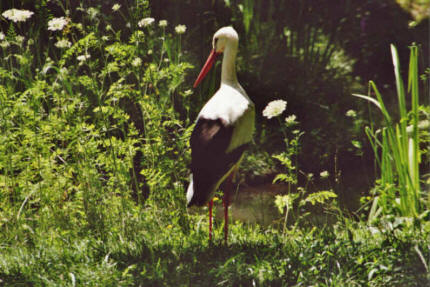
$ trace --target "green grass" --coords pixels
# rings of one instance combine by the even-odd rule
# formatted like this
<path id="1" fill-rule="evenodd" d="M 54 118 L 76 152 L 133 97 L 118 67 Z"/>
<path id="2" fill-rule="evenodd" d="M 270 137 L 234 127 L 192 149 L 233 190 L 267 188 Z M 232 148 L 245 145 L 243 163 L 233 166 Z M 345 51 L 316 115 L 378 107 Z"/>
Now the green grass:
<path id="1" fill-rule="evenodd" d="M 348 221 L 318 230 L 314 228 L 309 230 L 299 229 L 284 236 L 276 230 L 270 229 L 265 230 L 237 223 L 232 224 L 229 245 L 223 245 L 222 226 L 217 226 L 213 244 L 207 244 L 207 222 L 200 215 L 189 217 L 188 229 L 185 233 L 181 226 L 155 227 L 151 219 L 145 219 L 152 211 L 148 209 L 140 218 L 141 223 L 146 222 L 154 229 L 142 228 L 128 238 L 120 236 L 101 240 L 88 233 L 85 237 L 62 235 L 53 231 L 41 234 L 36 231 L 30 236 L 32 243 L 15 242 L 8 246 L 2 246 L 0 256 L 0 278 L 6 286 L 188 286 L 402 286 L 424 286 L 430 283 L 426 265 L 430 259 L 428 252 L 428 233 L 419 233 L 418 237 L 416 232 L 401 225 L 389 227 L 388 220 L 385 227 L 370 227 L 354 222 Z"/>

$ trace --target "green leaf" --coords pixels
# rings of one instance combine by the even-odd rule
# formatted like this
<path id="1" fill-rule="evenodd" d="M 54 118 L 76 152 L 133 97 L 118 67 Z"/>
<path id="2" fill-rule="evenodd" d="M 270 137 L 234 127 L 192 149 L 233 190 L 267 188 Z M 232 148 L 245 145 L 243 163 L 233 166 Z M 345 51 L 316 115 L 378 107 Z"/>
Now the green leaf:
<path id="1" fill-rule="evenodd" d="M 317 203 L 323 204 L 325 203 L 332 198 L 337 198 L 337 196 L 334 192 L 330 191 L 318 191 L 320 192 L 312 193 L 310 194 L 306 197 L 305 202 L 308 202 L 314 205 Z"/>
<path id="2" fill-rule="evenodd" d="M 361 149 L 362 147 L 362 146 L 361 142 L 356 140 L 352 140 L 351 142 L 353 146 L 357 148 L 357 149 Z"/>
<path id="3" fill-rule="evenodd" d="M 289 209 L 292 208 L 294 201 L 298 198 L 299 194 L 295 193 L 294 194 L 280 195 L 276 195 L 275 200 L 275 204 L 277 207 L 280 213 L 283 214 L 285 208 Z"/>
<path id="4" fill-rule="evenodd" d="M 296 181 L 292 176 L 285 174 L 278 174 L 273 180 L 272 182 L 275 183 L 279 182 L 290 183 L 296 183 Z"/>

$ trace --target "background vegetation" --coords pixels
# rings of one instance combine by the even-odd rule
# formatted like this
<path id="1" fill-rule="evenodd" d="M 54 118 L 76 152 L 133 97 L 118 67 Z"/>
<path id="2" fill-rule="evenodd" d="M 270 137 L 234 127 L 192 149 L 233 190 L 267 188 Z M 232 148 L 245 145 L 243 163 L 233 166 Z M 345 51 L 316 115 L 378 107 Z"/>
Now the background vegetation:
<path id="1" fill-rule="evenodd" d="M 1 1 L 0 45 L 0 285 L 9 286 L 269 286 L 424 286 L 430 283 L 428 132 L 429 120 L 429 36 L 428 1 L 314 1 L 264 0 L 228 1 L 82 1 Z M 229 246 L 222 244 L 222 224 L 217 222 L 214 243 L 208 244 L 206 211 L 191 213 L 185 209 L 185 189 L 188 183 L 189 139 L 195 118 L 203 104 L 219 84 L 219 66 L 198 90 L 191 90 L 191 85 L 209 50 L 212 33 L 223 25 L 233 25 L 241 37 L 238 69 L 240 81 L 257 106 L 257 126 L 254 143 L 242 165 L 242 186 L 257 186 L 274 181 L 286 189 L 272 198 L 283 218 L 267 226 L 233 221 Z M 264 118 L 261 111 L 275 98 L 287 101 L 287 112 L 274 119 Z M 32 11 L 31 15 L 15 21 L 3 13 L 13 8 Z"/>

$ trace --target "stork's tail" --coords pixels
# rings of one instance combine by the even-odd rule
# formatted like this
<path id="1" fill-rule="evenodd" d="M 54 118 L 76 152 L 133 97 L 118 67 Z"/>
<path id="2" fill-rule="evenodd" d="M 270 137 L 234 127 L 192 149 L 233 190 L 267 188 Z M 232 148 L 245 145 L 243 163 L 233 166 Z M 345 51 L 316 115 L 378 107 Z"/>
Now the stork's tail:
<path id="1" fill-rule="evenodd" d="M 190 182 L 188 187 L 186 196 L 187 200 L 187 207 L 189 207 L 193 197 L 194 193 L 194 191 L 193 176 L 191 173 L 190 178 Z"/>

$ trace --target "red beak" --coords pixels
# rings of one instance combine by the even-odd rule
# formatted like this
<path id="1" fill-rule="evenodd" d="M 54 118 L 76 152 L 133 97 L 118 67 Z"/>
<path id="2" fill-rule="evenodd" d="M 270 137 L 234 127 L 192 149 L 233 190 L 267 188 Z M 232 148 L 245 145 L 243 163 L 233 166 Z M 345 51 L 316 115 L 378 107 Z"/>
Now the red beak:
<path id="1" fill-rule="evenodd" d="M 193 88 L 196 88 L 203 79 L 207 74 L 210 70 L 215 62 L 216 58 L 217 55 L 220 54 L 215 51 L 215 49 L 213 49 L 210 54 L 206 61 L 195 82 L 194 83 Z"/>

